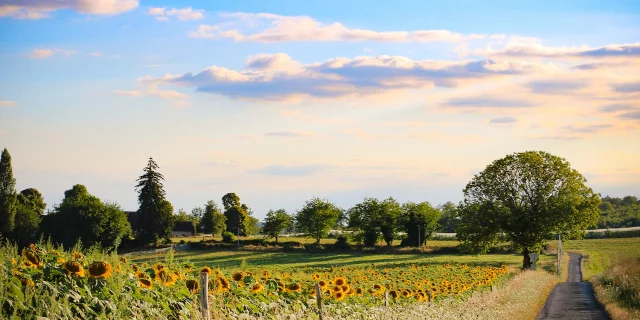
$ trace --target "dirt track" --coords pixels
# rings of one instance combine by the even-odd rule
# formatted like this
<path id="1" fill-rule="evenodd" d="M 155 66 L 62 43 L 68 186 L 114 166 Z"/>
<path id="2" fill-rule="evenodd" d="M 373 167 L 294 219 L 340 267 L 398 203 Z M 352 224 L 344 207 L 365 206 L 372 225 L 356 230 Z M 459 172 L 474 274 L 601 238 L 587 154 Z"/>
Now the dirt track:
<path id="1" fill-rule="evenodd" d="M 582 255 L 570 253 L 569 276 L 568 282 L 557 284 L 548 298 L 543 308 L 537 318 L 542 320 L 551 319 L 584 320 L 591 320 L 610 319 L 607 313 L 597 301 L 594 295 L 591 282 L 582 282 L 581 263 Z"/>

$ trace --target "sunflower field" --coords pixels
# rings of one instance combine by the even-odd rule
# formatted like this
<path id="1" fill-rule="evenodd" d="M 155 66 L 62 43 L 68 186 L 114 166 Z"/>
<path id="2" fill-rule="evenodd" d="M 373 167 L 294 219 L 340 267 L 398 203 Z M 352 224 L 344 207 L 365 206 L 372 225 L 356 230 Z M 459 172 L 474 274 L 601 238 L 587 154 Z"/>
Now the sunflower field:
<path id="1" fill-rule="evenodd" d="M 199 319 L 200 273 L 207 272 L 212 318 L 271 318 L 278 314 L 297 313 L 316 317 L 316 284 L 320 286 L 323 303 L 330 309 L 338 310 L 344 307 L 349 310 L 384 305 L 385 295 L 389 305 L 432 303 L 445 299 L 466 299 L 475 291 L 486 291 L 497 282 L 503 281 L 508 273 L 508 267 L 474 266 L 450 264 L 416 264 L 403 267 L 367 266 L 332 268 L 297 268 L 283 269 L 252 267 L 225 269 L 206 267 L 196 268 L 193 264 L 174 261 L 171 251 L 164 260 L 151 263 L 135 264 L 114 253 L 108 254 L 96 249 L 82 250 L 78 247 L 67 251 L 47 245 L 33 245 L 20 251 L 12 245 L 3 245 L 0 249 L 2 261 L 0 272 L 0 284 L 1 318 L 14 319 L 33 319 L 41 317 L 52 319 Z"/>

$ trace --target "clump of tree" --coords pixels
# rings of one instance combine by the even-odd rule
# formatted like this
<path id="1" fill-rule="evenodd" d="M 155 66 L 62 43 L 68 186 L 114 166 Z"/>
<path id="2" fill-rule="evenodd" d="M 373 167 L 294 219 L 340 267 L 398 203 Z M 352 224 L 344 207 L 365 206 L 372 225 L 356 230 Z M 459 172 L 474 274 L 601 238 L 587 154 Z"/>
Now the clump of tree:
<path id="1" fill-rule="evenodd" d="M 116 203 L 104 203 L 98 198 L 88 193 L 85 186 L 77 184 L 65 192 L 65 196 L 61 204 L 57 205 L 42 223 L 41 228 L 44 237 L 51 237 L 52 242 L 61 244 L 66 247 L 71 247 L 79 241 L 86 246 L 91 246 L 97 244 L 105 248 L 112 248 L 116 249 L 122 239 L 131 235 L 131 228 L 126 215 Z"/>
<path id="2" fill-rule="evenodd" d="M 200 223 L 200 228 L 204 234 L 220 235 L 225 229 L 226 225 L 226 217 L 221 211 L 217 204 L 211 200 L 206 203 L 206 204 L 203 210 L 203 214 Z"/>
<path id="3" fill-rule="evenodd" d="M 365 198 L 362 202 L 347 210 L 348 228 L 357 231 L 355 237 L 358 241 L 362 241 L 365 246 L 374 246 L 381 237 L 389 247 L 393 243 L 394 236 L 398 228 L 398 222 L 402 212 L 400 204 L 391 197 L 382 201 L 374 198 Z"/>
<path id="4" fill-rule="evenodd" d="M 21 247 L 27 246 L 32 243 L 36 243 L 42 216 L 46 207 L 42 194 L 36 189 L 30 188 L 21 191 L 17 196 L 16 211 L 13 230 L 7 234 L 7 238 L 15 242 Z"/>
<path id="5" fill-rule="evenodd" d="M 222 199 L 224 210 L 224 215 L 226 218 L 226 230 L 234 234 L 238 234 L 242 236 L 248 236 L 257 233 L 256 227 L 257 219 L 251 216 L 251 211 L 246 204 L 241 203 L 240 198 L 234 193 L 227 193 Z"/>
<path id="6" fill-rule="evenodd" d="M 600 213 L 600 218 L 597 225 L 597 228 L 610 228 L 633 227 L 640 226 L 640 200 L 634 196 L 625 196 L 624 198 L 620 198 L 605 196 L 607 197 L 602 198 L 602 202 L 599 206 Z"/>
<path id="7" fill-rule="evenodd" d="M 439 229 L 439 225 L 438 222 L 441 216 L 441 212 L 435 208 L 428 202 L 421 202 L 419 203 L 409 202 L 402 205 L 402 213 L 400 217 L 399 224 L 407 235 L 401 244 L 407 246 L 419 246 L 426 245 L 427 238 L 430 238 L 433 233 Z"/>
<path id="8" fill-rule="evenodd" d="M 584 230 L 596 224 L 599 216 L 600 197 L 586 186 L 586 179 L 564 159 L 541 151 L 528 151 L 511 154 L 488 165 L 486 169 L 473 177 L 464 190 L 464 199 L 458 209 L 459 223 L 456 231 L 458 239 L 462 241 L 461 246 L 466 251 L 478 254 L 485 253 L 498 242 L 501 234 L 524 254 L 523 268 L 530 268 L 531 264 L 528 253 L 540 253 L 546 240 L 561 234 L 564 239 L 580 237 Z"/>
<path id="9" fill-rule="evenodd" d="M 319 243 L 321 238 L 326 237 L 330 229 L 336 226 L 338 220 L 342 214 L 343 210 L 327 200 L 315 197 L 306 202 L 302 209 L 297 212 L 295 216 L 296 226 L 300 232 L 305 233 L 316 240 L 316 243 Z"/>
<path id="10" fill-rule="evenodd" d="M 442 213 L 441 217 L 438 222 L 440 226 L 439 232 L 450 233 L 456 233 L 456 224 L 458 220 L 457 215 L 457 207 L 453 202 L 449 201 L 444 204 L 439 206 L 438 209 Z"/>
<path id="11" fill-rule="evenodd" d="M 5 235 L 5 236 L 14 229 L 16 210 L 17 212 L 17 200 L 15 187 L 16 181 L 13 175 L 11 157 L 7 149 L 5 147 L 0 158 L 0 234 Z"/>
<path id="12" fill-rule="evenodd" d="M 279 235 L 289 228 L 290 228 L 293 222 L 293 217 L 287 213 L 285 209 L 280 209 L 276 210 L 269 210 L 266 217 L 264 221 L 263 229 L 263 233 L 270 237 L 274 237 L 277 245 L 278 239 Z"/>
<path id="13" fill-rule="evenodd" d="M 175 225 L 176 220 L 173 214 L 173 207 L 169 201 L 165 199 L 165 193 L 162 182 L 164 179 L 163 175 L 157 172 L 158 166 L 152 158 L 149 158 L 148 164 L 144 169 L 144 174 L 140 176 L 137 182 L 136 189 L 139 194 L 138 201 L 140 206 L 138 210 L 138 230 L 136 230 L 136 237 L 140 244 L 145 244 L 152 243 L 156 246 L 160 240 L 170 242 L 172 231 Z"/>

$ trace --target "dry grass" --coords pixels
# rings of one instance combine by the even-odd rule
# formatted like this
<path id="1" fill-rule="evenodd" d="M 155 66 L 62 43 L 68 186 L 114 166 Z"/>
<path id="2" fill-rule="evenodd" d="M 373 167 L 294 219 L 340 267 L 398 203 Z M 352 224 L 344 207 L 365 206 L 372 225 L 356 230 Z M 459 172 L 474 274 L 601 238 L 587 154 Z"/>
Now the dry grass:
<path id="1" fill-rule="evenodd" d="M 604 304 L 606 309 L 614 320 L 623 320 L 640 319 L 640 255 L 636 256 L 628 256 L 617 259 L 611 266 L 611 267 L 599 276 L 592 278 L 595 292 L 599 300 Z"/>

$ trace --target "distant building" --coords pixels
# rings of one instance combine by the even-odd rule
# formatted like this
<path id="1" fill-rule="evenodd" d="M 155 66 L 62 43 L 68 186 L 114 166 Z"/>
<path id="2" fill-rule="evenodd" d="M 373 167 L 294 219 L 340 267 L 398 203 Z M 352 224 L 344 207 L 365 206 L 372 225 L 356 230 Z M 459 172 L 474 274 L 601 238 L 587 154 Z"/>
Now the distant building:
<path id="1" fill-rule="evenodd" d="M 195 228 L 191 222 L 180 221 L 182 222 L 176 222 L 172 232 L 172 236 L 175 237 L 187 236 L 191 236 L 195 235 Z M 131 227 L 134 232 L 139 229 L 139 225 L 138 218 L 139 220 L 139 215 L 137 211 L 124 211 L 127 215 L 128 222 L 130 223 Z"/>

